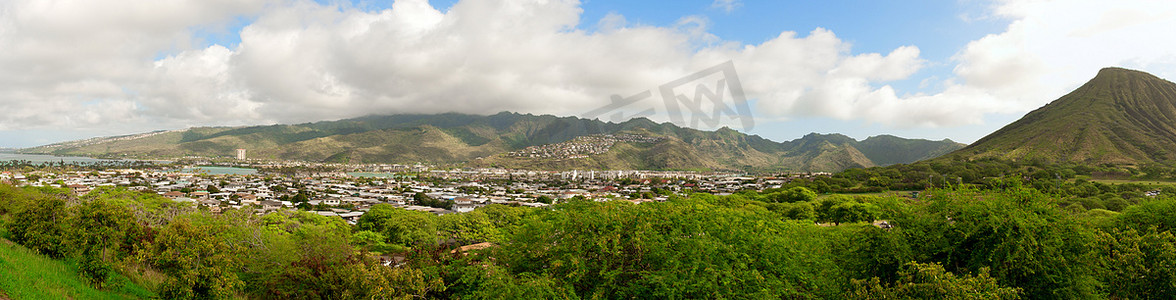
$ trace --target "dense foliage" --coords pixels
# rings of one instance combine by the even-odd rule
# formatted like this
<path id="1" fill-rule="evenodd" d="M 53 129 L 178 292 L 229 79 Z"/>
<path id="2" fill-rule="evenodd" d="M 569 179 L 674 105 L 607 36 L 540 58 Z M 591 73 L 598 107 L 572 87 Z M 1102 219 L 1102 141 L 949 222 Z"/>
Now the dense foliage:
<path id="1" fill-rule="evenodd" d="M 99 288 L 119 273 L 167 298 L 399 299 L 414 298 L 777 298 L 868 299 L 932 298 L 1000 299 L 1153 298 L 1176 293 L 1176 239 L 1171 232 L 1176 220 L 1176 199 L 1163 195 L 1132 200 L 1117 212 L 1103 209 L 1075 210 L 1071 201 L 1036 189 L 1033 184 L 1013 180 L 992 188 L 984 186 L 927 189 L 917 197 L 818 195 L 808 187 L 791 187 L 763 192 L 742 192 L 727 196 L 700 194 L 638 204 L 624 201 L 600 202 L 575 199 L 544 209 L 491 205 L 468 213 L 439 216 L 382 205 L 373 206 L 355 225 L 308 212 L 286 210 L 261 216 L 234 210 L 219 214 L 161 204 L 159 196 L 105 188 L 80 198 L 52 189 L 0 186 L 0 211 L 7 238 L 43 254 L 79 262 L 79 272 Z M 871 225 L 877 219 L 886 220 L 893 228 Z M 1091 184 L 1065 183 L 1077 188 Z"/>

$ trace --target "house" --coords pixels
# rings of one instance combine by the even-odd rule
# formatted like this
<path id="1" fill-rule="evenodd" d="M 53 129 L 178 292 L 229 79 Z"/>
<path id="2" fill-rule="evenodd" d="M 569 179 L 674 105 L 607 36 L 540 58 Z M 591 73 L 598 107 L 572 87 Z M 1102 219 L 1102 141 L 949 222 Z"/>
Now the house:
<path id="1" fill-rule="evenodd" d="M 564 200 L 573 198 L 579 194 L 574 192 L 568 191 L 564 191 L 566 192 L 561 192 L 558 196 L 559 201 L 560 200 Z"/>
<path id="2" fill-rule="evenodd" d="M 177 191 L 171 191 L 161 194 L 166 198 L 174 200 L 180 197 L 184 197 L 184 193 Z"/>
<path id="3" fill-rule="evenodd" d="M 356 197 L 349 196 L 347 197 L 342 197 L 342 198 L 338 200 L 342 203 L 350 204 L 355 205 L 360 205 L 365 203 L 369 200 L 364 198 Z"/>
<path id="4" fill-rule="evenodd" d="M 332 206 L 337 206 L 341 204 L 342 202 L 340 198 L 329 198 L 321 201 L 322 204 Z"/>
<path id="5" fill-rule="evenodd" d="M 82 195 L 86 194 L 92 189 L 88 186 L 79 184 L 69 184 L 67 187 L 71 189 L 76 193 L 74 194 Z"/>
<path id="6" fill-rule="evenodd" d="M 464 197 L 454 198 L 454 204 L 452 208 L 455 211 L 459 213 L 463 213 L 472 211 L 479 207 L 485 206 L 484 201 L 480 201 L 473 199 Z"/>
<path id="7" fill-rule="evenodd" d="M 452 207 L 453 210 L 459 213 L 463 213 L 472 211 L 481 206 L 480 204 L 472 203 L 469 202 L 465 203 L 455 203 Z"/>
<path id="8" fill-rule="evenodd" d="M 394 205 L 403 205 L 407 204 L 405 197 L 397 195 L 393 195 L 393 196 L 386 197 L 386 203 Z"/>
<path id="9" fill-rule="evenodd" d="M 258 198 L 254 195 L 246 193 L 234 193 L 233 196 L 236 196 L 242 205 L 260 205 Z"/>
<path id="10" fill-rule="evenodd" d="M 356 211 L 358 212 L 350 212 L 338 214 L 339 216 L 340 217 L 349 222 L 353 223 L 358 221 L 360 217 L 365 213 L 361 211 Z"/>
<path id="11" fill-rule="evenodd" d="M 220 201 L 208 199 L 204 199 L 199 201 L 199 204 L 203 206 L 210 207 L 219 207 L 220 203 Z"/>
<path id="12" fill-rule="evenodd" d="M 407 210 L 427 212 L 432 213 L 438 216 L 453 213 L 455 212 L 453 211 L 440 208 L 429 207 L 425 206 L 408 205 L 403 207 L 401 207 Z"/>
<path id="13" fill-rule="evenodd" d="M 277 201 L 272 201 L 268 200 L 266 201 L 261 201 L 260 204 L 263 210 L 268 211 L 275 211 L 281 208 L 282 207 L 282 203 Z"/>

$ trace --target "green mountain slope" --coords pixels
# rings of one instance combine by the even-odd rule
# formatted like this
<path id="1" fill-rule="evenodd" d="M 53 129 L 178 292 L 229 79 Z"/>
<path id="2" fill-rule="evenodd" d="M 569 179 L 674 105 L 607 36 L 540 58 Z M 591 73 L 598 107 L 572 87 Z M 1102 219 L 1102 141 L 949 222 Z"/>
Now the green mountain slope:
<path id="1" fill-rule="evenodd" d="M 855 147 L 879 166 L 886 166 L 895 164 L 908 163 L 938 157 L 959 149 L 967 145 L 946 139 L 939 141 L 934 141 L 919 139 L 907 139 L 889 135 L 881 135 L 868 138 L 855 144 Z"/>
<path id="2" fill-rule="evenodd" d="M 872 167 L 877 165 L 855 147 L 857 141 L 847 136 L 839 134 L 820 134 L 812 133 L 793 141 L 783 143 L 792 155 L 785 159 L 785 163 L 799 169 L 815 171 L 837 171 L 852 168 Z"/>
<path id="3" fill-rule="evenodd" d="M 247 149 L 249 158 L 266 159 L 364 163 L 466 163 L 472 166 L 491 166 L 538 169 L 641 169 L 710 170 L 836 171 L 849 168 L 909 162 L 934 156 L 963 146 L 949 141 L 909 140 L 895 137 L 873 138 L 860 142 L 846 136 L 811 134 L 797 140 L 782 143 L 724 128 L 714 131 L 702 131 L 640 118 L 617 124 L 571 117 L 505 113 L 486 116 L 454 114 L 373 116 L 342 120 L 289 125 L 201 128 L 86 140 L 56 144 L 21 150 L 26 153 L 167 158 L 189 156 L 232 157 L 238 148 Z M 601 137 L 627 134 L 650 140 L 617 140 L 606 152 L 570 157 L 520 157 L 507 154 L 533 147 L 571 147 L 576 138 Z"/>
<path id="4" fill-rule="evenodd" d="M 1143 72 L 1119 68 L 1101 69 L 1095 78 L 1068 94 L 1026 115 L 1022 118 L 962 149 L 952 153 L 950 157 L 997 157 L 1007 159 L 1031 159 L 1049 162 L 1067 162 L 1087 164 L 1111 164 L 1128 165 L 1156 162 L 1169 162 L 1176 159 L 1176 84 Z"/>

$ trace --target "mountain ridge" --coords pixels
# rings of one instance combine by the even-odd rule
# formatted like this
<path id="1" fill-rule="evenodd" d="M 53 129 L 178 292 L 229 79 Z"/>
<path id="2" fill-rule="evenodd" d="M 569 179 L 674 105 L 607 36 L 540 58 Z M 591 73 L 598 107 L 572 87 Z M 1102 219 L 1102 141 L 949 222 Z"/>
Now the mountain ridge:
<path id="1" fill-rule="evenodd" d="M 203 127 L 67 142 L 22 149 L 26 153 L 115 157 L 122 156 L 169 158 L 188 156 L 231 157 L 237 148 L 246 148 L 250 158 L 336 162 L 433 163 L 544 169 L 665 169 L 688 170 L 823 171 L 838 171 L 848 168 L 907 163 L 944 154 L 964 146 L 949 140 L 937 141 L 906 139 L 895 137 L 863 143 L 841 134 L 810 134 L 792 141 L 778 142 L 726 128 L 704 131 L 638 118 L 619 123 L 570 117 L 503 112 L 487 116 L 458 114 L 367 116 L 349 119 L 295 124 L 231 127 Z M 648 143 L 624 141 L 616 142 L 607 152 L 568 159 L 554 158 L 508 157 L 506 153 L 536 146 L 557 145 L 582 137 L 613 135 L 630 134 L 658 138 L 657 142 Z M 897 158 L 879 154 L 887 151 L 901 151 L 908 155 Z"/>
<path id="2" fill-rule="evenodd" d="M 1098 165 L 1102 164 L 1131 165 L 1153 163 L 1169 163 L 1176 160 L 1176 84 L 1141 71 L 1113 67 L 1101 69 L 1094 78 L 1067 94 L 1027 114 L 1018 120 L 945 157 L 968 159 L 991 157 L 1016 160 L 1027 159 L 1049 162 L 1065 162 Z"/>

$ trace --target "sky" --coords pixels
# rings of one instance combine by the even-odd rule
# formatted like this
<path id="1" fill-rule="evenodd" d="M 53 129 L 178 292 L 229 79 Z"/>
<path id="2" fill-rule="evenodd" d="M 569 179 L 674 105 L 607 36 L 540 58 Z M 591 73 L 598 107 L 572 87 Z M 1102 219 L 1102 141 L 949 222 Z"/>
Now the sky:
<path id="1" fill-rule="evenodd" d="M 1078 87 L 1106 66 L 1141 70 L 1172 81 L 1176 73 L 1176 2 L 1145 0 L 1101 1 L 1067 0 L 811 1 L 691 0 L 671 1 L 569 0 L 459 0 L 455 1 L 291 0 L 1 0 L 0 5 L 0 147 L 27 147 L 69 140 L 203 126 L 231 126 L 304 123 L 372 115 L 453 112 L 488 115 L 504 111 L 586 117 L 618 122 L 637 115 L 710 131 L 723 126 L 778 141 L 794 140 L 808 133 L 841 133 L 859 139 L 882 134 L 970 143 Z"/>

